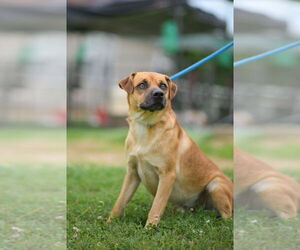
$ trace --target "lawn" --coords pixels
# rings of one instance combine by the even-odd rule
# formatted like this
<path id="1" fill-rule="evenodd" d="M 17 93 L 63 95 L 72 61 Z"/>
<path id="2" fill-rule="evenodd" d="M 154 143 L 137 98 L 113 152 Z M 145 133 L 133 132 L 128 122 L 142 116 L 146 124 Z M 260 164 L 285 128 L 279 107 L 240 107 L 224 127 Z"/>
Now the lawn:
<path id="1" fill-rule="evenodd" d="M 270 214 L 265 211 L 248 210 L 244 208 L 236 208 L 234 214 L 234 244 L 235 250 L 261 249 L 272 250 L 280 250 L 284 249 L 295 250 L 299 249 L 300 243 L 300 214 L 298 217 L 289 219 L 282 219 L 270 216 Z M 291 176 L 300 182 L 300 171 L 299 170 L 285 170 L 284 174 Z"/>
<path id="2" fill-rule="evenodd" d="M 217 218 L 214 211 L 205 211 L 200 208 L 193 212 L 189 211 L 182 213 L 169 204 L 158 227 L 150 230 L 145 230 L 144 226 L 152 200 L 151 196 L 142 185 L 140 187 L 125 211 L 125 216 L 115 220 L 111 223 L 106 223 L 106 219 L 110 210 L 118 195 L 125 172 L 125 162 L 123 149 L 127 128 L 108 129 L 84 128 L 70 128 L 68 132 L 68 158 L 70 163 L 68 167 L 68 222 L 67 229 L 69 249 L 183 249 L 233 249 L 233 243 L 236 250 L 261 249 L 299 249 L 300 241 L 300 217 L 287 220 L 270 217 L 265 211 L 251 211 L 241 208 L 235 210 L 234 220 L 225 220 Z M 294 148 L 295 140 L 289 137 L 281 144 L 275 144 L 271 137 L 258 136 L 254 139 L 248 138 L 244 139 L 241 144 L 246 147 L 248 151 L 256 155 L 265 155 L 268 160 L 274 157 L 274 162 L 281 166 L 280 170 L 300 181 L 299 158 L 294 149 L 288 150 L 290 145 Z M 217 136 L 211 133 L 187 130 L 188 132 L 206 154 L 221 165 L 223 171 L 232 179 L 232 142 L 230 137 Z"/>
<path id="3" fill-rule="evenodd" d="M 285 249 L 294 250 L 299 249 L 300 243 L 300 217 L 288 219 L 281 219 L 276 217 L 272 217 L 265 211 L 260 211 L 248 210 L 244 208 L 235 208 L 234 217 L 234 246 L 235 250 L 261 249 L 272 250 L 280 250 Z M 299 149 L 300 151 L 299 136 L 292 133 L 288 133 L 284 134 L 281 130 L 277 133 L 265 133 L 249 136 L 239 137 L 236 144 L 240 147 L 276 168 L 281 172 L 300 181 L 300 173 L 299 160 L 300 158 Z"/>
<path id="4" fill-rule="evenodd" d="M 0 188 L 1 192 L 0 199 L 0 249 L 65 249 L 66 201 L 66 186 L 65 163 L 64 159 L 66 151 L 64 146 L 65 144 L 65 131 L 62 129 L 28 128 L 1 128 L 0 131 Z"/>
<path id="5" fill-rule="evenodd" d="M 65 190 L 66 181 L 64 168 L 60 166 L 32 166 L 25 165 L 21 166 L 0 166 L 0 188 L 1 192 L 0 203 L 0 249 L 65 249 L 65 215 L 66 211 Z"/>
<path id="6" fill-rule="evenodd" d="M 280 250 L 284 249 L 293 250 L 298 250 L 300 245 L 300 215 L 296 218 L 286 219 L 281 219 L 276 217 L 272 217 L 266 212 L 262 211 L 246 210 L 244 207 L 239 209 L 235 209 L 234 222 L 234 246 L 235 250 L 263 249 L 270 250 Z"/>
<path id="7" fill-rule="evenodd" d="M 119 192 L 125 170 L 123 146 L 128 128 L 107 129 L 85 128 L 70 128 L 68 132 L 68 156 L 70 163 L 68 167 L 68 222 L 67 229 L 69 249 L 215 249 L 233 249 L 233 234 L 235 250 L 252 249 L 299 249 L 300 241 L 300 217 L 287 220 L 269 217 L 265 212 L 251 211 L 240 208 L 235 210 L 234 223 L 234 234 L 232 220 L 220 220 L 213 211 L 204 211 L 200 208 L 193 212 L 189 211 L 184 213 L 176 210 L 172 205 L 168 206 L 158 227 L 151 230 L 145 230 L 144 225 L 153 199 L 142 185 L 126 209 L 124 217 L 107 224 L 106 218 Z M 1 128 L 0 133 L 1 163 L 0 168 L 0 187 L 1 191 L 0 204 L 0 249 L 65 249 L 65 161 L 65 134 L 63 130 L 31 128 L 21 129 L 7 129 Z M 254 139 L 241 141 L 252 154 L 261 154 L 272 157 L 282 165 L 280 160 L 288 160 L 282 171 L 300 181 L 299 155 L 296 149 L 299 145 L 293 138 L 286 138 L 285 143 L 280 145 L 267 138 L 260 136 Z M 220 162 L 223 171 L 232 179 L 232 142 L 230 138 L 194 131 L 188 131 L 203 151 L 213 159 Z"/>
<path id="8" fill-rule="evenodd" d="M 125 211 L 125 216 L 115 220 L 111 223 L 107 223 L 106 219 L 110 210 L 118 195 L 125 172 L 125 167 L 122 163 L 112 162 L 113 166 L 103 164 L 102 157 L 96 159 L 100 162 L 91 161 L 84 164 L 81 159 L 72 157 L 79 153 L 78 148 L 84 150 L 79 144 L 88 142 L 92 144 L 98 141 L 90 151 L 104 150 L 108 155 L 113 150 L 122 152 L 127 129 L 68 129 L 68 148 L 72 161 L 68 167 L 68 197 L 68 214 L 68 249 L 75 249 L 202 249 L 233 249 L 232 219 L 223 220 L 217 217 L 215 211 L 205 211 L 199 208 L 194 211 L 181 212 L 176 210 L 173 206 L 169 204 L 158 227 L 150 230 L 143 229 L 153 197 L 141 185 Z M 227 141 L 223 143 L 216 142 L 216 138 L 209 134 L 199 135 L 195 132 L 191 131 L 192 136 L 198 144 L 207 145 L 202 149 L 212 157 L 226 160 L 231 159 L 232 143 Z M 231 165 L 223 170 L 232 178 Z M 83 159 L 94 159 L 87 156 L 90 152 L 83 152 Z M 77 149 L 73 151 L 72 147 Z"/>
<path id="9" fill-rule="evenodd" d="M 114 128 L 88 128 L 85 127 L 81 128 L 68 128 L 68 163 L 84 164 L 98 164 L 113 167 L 125 167 L 126 163 L 124 155 L 124 143 L 127 133 L 128 127 Z M 227 135 L 214 136 L 211 132 L 204 131 L 186 130 L 203 151 L 207 154 L 222 168 L 232 168 L 232 137 Z"/>
<path id="10" fill-rule="evenodd" d="M 158 227 L 154 229 L 148 230 L 144 229 L 144 225 L 151 205 L 152 198 L 142 185 L 140 186 L 132 201 L 128 205 L 125 212 L 125 216 L 110 223 L 106 223 L 107 216 L 117 196 L 120 189 L 121 182 L 125 173 L 125 168 L 116 168 L 104 167 L 96 165 L 79 166 L 73 165 L 68 167 L 68 249 L 127 249 L 232 249 L 232 219 L 224 220 L 216 217 L 216 213 L 212 211 L 205 211 L 198 209 L 194 212 L 180 212 L 170 205 L 167 208 Z"/>

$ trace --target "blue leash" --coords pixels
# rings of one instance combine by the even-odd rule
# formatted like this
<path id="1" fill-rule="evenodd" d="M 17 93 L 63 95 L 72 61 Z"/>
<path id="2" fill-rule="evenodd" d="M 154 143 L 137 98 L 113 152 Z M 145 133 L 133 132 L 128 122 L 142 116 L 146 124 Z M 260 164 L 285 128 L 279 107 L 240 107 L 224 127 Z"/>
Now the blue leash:
<path id="1" fill-rule="evenodd" d="M 233 42 L 231 42 L 226 45 L 208 56 L 200 60 L 192 65 L 173 75 L 169 78 L 172 80 L 176 79 L 188 73 L 206 62 L 211 59 L 220 54 L 228 49 L 233 46 Z M 243 59 L 236 62 L 234 62 L 233 67 L 237 67 L 250 62 L 281 52 L 297 46 L 300 46 L 300 41 L 296 41 L 296 42 L 289 44 L 273 50 L 259 54 L 258 55 Z"/>
<path id="2" fill-rule="evenodd" d="M 258 55 L 243 59 L 238 61 L 234 63 L 234 67 L 237 67 L 250 62 L 253 61 L 269 56 L 274 54 L 279 53 L 288 49 L 298 46 L 300 46 L 300 41 L 299 41 L 292 43 L 281 47 L 270 51 L 259 54 Z"/>
<path id="3" fill-rule="evenodd" d="M 208 56 L 202 59 L 190 66 L 175 74 L 170 77 L 171 81 L 172 80 L 176 79 L 184 75 L 198 67 L 209 60 L 216 56 L 225 51 L 231 47 L 233 46 L 233 42 L 231 42 L 226 45 L 218 50 L 214 52 Z"/>

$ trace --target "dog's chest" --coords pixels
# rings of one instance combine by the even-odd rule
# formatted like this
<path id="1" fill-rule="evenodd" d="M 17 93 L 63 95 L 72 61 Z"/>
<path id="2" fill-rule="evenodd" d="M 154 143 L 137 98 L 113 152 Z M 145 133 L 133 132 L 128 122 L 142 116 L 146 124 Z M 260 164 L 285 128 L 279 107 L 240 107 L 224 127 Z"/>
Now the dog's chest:
<path id="1" fill-rule="evenodd" d="M 143 159 L 144 158 L 138 158 L 137 171 L 142 183 L 153 196 L 155 196 L 158 187 L 159 181 L 159 172 L 158 174 L 159 169 Z M 188 207 L 193 207 L 199 195 L 198 193 L 190 193 L 185 191 L 177 180 L 174 181 L 172 192 L 169 199 L 172 203 Z"/>
<path id="2" fill-rule="evenodd" d="M 160 134 L 158 133 L 150 133 L 148 129 L 145 126 L 137 124 L 134 127 L 134 142 L 131 147 L 130 146 L 129 153 L 130 157 L 134 157 L 138 159 L 141 166 L 141 164 L 147 166 L 148 169 L 149 167 L 150 166 L 160 167 L 165 164 L 163 164 L 165 157 L 163 157 L 163 150 L 162 146 L 160 142 Z"/>
<path id="3" fill-rule="evenodd" d="M 151 194 L 155 195 L 158 184 L 158 175 L 159 169 L 164 167 L 165 158 L 160 148 L 159 137 L 159 133 L 150 133 L 145 126 L 135 124 L 134 129 L 134 137 L 132 138 L 134 142 L 129 150 L 129 157 L 135 161 L 137 165 L 137 170 L 140 178 L 142 182 L 146 187 Z"/>
<path id="4" fill-rule="evenodd" d="M 138 174 L 141 180 L 141 181 L 147 189 L 152 195 L 155 195 L 157 188 L 159 180 L 157 169 L 146 161 L 142 160 L 144 159 L 139 158 L 138 160 L 137 169 Z"/>
<path id="5" fill-rule="evenodd" d="M 137 164 L 137 171 L 142 183 L 152 195 L 155 195 L 158 187 L 159 179 L 159 173 L 161 167 L 162 169 L 165 165 L 165 160 L 162 154 L 158 150 L 158 153 L 154 153 L 150 151 L 144 151 L 141 149 L 137 148 L 131 152 Z M 191 193 L 183 188 L 179 180 L 176 179 L 173 185 L 173 189 L 169 200 L 174 203 L 179 205 L 183 205 L 189 207 L 193 207 L 198 197 L 198 193 Z"/>
<path id="6" fill-rule="evenodd" d="M 143 126 L 135 124 L 133 128 L 134 128 L 134 132 L 132 135 L 130 146 L 127 151 L 129 158 L 129 162 L 135 162 L 137 167 L 137 171 L 141 181 L 147 189 L 152 195 L 155 195 L 158 187 L 159 179 L 159 171 L 167 166 L 167 163 L 171 161 L 167 158 L 169 154 L 165 151 L 169 145 L 161 143 L 165 140 L 165 135 L 160 132 L 162 131 L 156 131 L 151 133 Z M 170 197 L 170 201 L 181 205 L 192 206 L 195 202 L 198 196 L 198 193 L 195 194 L 185 190 L 181 184 L 179 180 L 176 179 L 174 183 L 172 192 Z"/>
<path id="7" fill-rule="evenodd" d="M 130 154 L 135 160 L 137 164 L 137 168 L 138 174 L 142 182 L 146 187 L 149 191 L 151 193 L 154 195 L 156 191 L 158 184 L 159 168 L 162 168 L 164 165 L 164 160 L 161 154 L 153 152 L 153 150 L 151 146 L 150 145 L 144 146 L 137 144 L 133 149 Z"/>

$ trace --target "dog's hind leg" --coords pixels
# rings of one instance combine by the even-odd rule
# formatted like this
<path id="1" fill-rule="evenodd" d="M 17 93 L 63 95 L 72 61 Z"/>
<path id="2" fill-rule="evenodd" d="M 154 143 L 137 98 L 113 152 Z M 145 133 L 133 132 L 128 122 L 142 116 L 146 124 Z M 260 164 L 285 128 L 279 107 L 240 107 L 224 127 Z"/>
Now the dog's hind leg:
<path id="1" fill-rule="evenodd" d="M 232 216 L 232 185 L 230 181 L 225 178 L 217 177 L 212 180 L 209 183 L 206 188 L 208 194 L 213 204 L 213 205 L 218 211 L 223 218 L 227 218 Z"/>
<path id="2" fill-rule="evenodd" d="M 121 191 L 117 200 L 110 213 L 108 220 L 109 221 L 113 218 L 121 215 L 126 205 L 131 199 L 140 183 L 140 179 L 138 175 L 137 171 L 135 167 L 131 167 L 129 166 L 127 170 L 127 172 L 122 185 Z"/>
<path id="3" fill-rule="evenodd" d="M 270 178 L 262 180 L 258 182 L 251 187 L 251 190 L 254 191 L 265 207 L 272 210 L 278 217 L 285 218 L 289 218 L 297 216 L 297 199 L 296 194 L 293 189 L 286 184 L 282 183 L 276 178 L 270 177 Z"/>

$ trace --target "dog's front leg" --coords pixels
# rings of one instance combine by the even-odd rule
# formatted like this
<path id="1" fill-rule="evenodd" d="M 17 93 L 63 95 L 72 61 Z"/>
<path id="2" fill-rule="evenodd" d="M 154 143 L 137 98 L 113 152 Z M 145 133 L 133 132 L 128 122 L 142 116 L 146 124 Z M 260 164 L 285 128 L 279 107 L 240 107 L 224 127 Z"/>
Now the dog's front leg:
<path id="1" fill-rule="evenodd" d="M 159 182 L 156 194 L 150 211 L 148 215 L 148 217 L 145 228 L 146 227 L 150 225 L 157 225 L 160 220 L 161 215 L 162 215 L 167 204 L 169 198 L 172 191 L 174 182 L 176 178 L 176 174 L 173 172 L 170 172 L 166 173 L 160 173 L 159 178 Z"/>
<path id="2" fill-rule="evenodd" d="M 129 164 L 128 169 L 127 167 L 127 172 L 122 185 L 121 191 L 117 200 L 111 211 L 109 216 L 108 221 L 111 221 L 112 218 L 117 217 L 121 215 L 126 205 L 131 199 L 140 183 L 140 179 L 137 172 L 136 166 L 133 164 Z"/>

